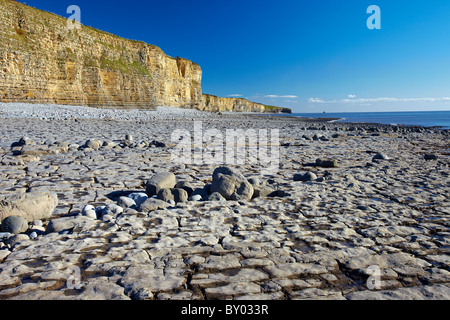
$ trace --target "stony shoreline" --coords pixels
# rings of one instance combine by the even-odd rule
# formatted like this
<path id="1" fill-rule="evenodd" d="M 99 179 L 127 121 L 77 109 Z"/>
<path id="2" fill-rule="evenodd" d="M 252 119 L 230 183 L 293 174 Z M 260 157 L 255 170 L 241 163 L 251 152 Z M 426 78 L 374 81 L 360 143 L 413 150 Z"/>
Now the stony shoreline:
<path id="1" fill-rule="evenodd" d="M 246 114 L 216 114 L 162 107 L 157 111 L 90 109 L 76 107 L 0 104 L 0 196 L 57 194 L 57 206 L 41 218 L 33 216 L 24 228 L 19 219 L 7 222 L 10 229 L 20 222 L 17 234 L 2 231 L 0 245 L 0 299 L 181 299 L 191 300 L 214 299 L 450 299 L 449 243 L 450 185 L 449 131 L 428 128 L 338 123 Z M 280 133 L 280 169 L 274 176 L 261 176 L 259 165 L 247 164 L 232 167 L 233 173 L 219 179 L 230 179 L 242 187 L 226 200 L 210 191 L 222 191 L 212 176 L 218 165 L 198 164 L 177 164 L 170 161 L 170 152 L 175 147 L 170 134 L 177 129 L 193 130 L 194 121 L 201 121 L 204 129 L 214 128 L 222 132 L 229 128 L 278 129 Z M 169 172 L 174 175 L 176 185 L 169 179 L 170 190 L 138 203 L 153 175 Z M 380 271 L 379 287 L 369 289 L 374 265 Z M 250 187 L 254 196 L 247 200 L 248 191 Z"/>

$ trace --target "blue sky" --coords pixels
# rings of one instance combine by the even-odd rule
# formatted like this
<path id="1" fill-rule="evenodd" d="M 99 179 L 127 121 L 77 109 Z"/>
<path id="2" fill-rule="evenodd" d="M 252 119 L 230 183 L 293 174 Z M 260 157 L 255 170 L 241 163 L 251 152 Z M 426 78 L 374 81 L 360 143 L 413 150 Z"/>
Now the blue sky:
<path id="1" fill-rule="evenodd" d="M 132 0 L 124 2 L 96 0 L 92 1 L 76 0 L 65 1 L 27 0 L 28 5 L 67 17 L 67 6 L 75 4 L 81 8 L 81 23 L 131 39 L 141 40 L 158 46 L 170 56 L 180 56 L 200 64 L 203 71 L 203 92 L 221 96 L 238 96 L 257 102 L 292 108 L 294 112 L 326 112 L 433 110 L 450 110 L 450 1 L 446 0 L 394 0 L 307 0 L 277 1 L 255 0 L 148 0 L 144 1 Z M 370 15 L 366 12 L 369 5 L 377 5 L 381 11 L 381 30 L 369 30 L 366 23 Z"/>

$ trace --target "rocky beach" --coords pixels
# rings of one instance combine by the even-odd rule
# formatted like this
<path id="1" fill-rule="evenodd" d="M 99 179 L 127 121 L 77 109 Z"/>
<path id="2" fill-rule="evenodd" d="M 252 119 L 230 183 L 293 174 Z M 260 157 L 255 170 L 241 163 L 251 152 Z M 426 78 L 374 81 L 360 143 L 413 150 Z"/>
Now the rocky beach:
<path id="1" fill-rule="evenodd" d="M 210 113 L 187 109 L 160 107 L 156 111 L 101 109 L 71 106 L 4 103 L 0 105 L 0 212 L 2 229 L 0 235 L 0 300 L 78 300 L 212 300 L 216 299 L 263 300 L 331 299 L 337 300 L 385 299 L 450 299 L 449 221 L 450 207 L 450 135 L 448 130 L 368 124 L 352 124 L 244 113 Z M 279 168 L 272 174 L 261 174 L 261 165 L 245 163 L 240 165 L 215 165 L 204 163 L 179 164 L 170 159 L 177 142 L 172 139 L 173 132 L 182 129 L 193 132 L 195 122 L 201 122 L 204 130 L 214 129 L 225 134 L 227 129 L 279 130 Z"/>

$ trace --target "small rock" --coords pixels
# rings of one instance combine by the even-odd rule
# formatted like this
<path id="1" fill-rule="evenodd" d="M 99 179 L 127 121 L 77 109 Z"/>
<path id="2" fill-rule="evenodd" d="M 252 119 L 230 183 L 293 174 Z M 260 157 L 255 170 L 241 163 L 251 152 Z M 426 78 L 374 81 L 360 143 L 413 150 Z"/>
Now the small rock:
<path id="1" fill-rule="evenodd" d="M 217 192 L 213 192 L 210 196 L 209 194 L 208 201 L 226 201 L 226 200 L 221 194 Z"/>
<path id="2" fill-rule="evenodd" d="M 274 191 L 273 188 L 266 186 L 254 186 L 254 193 L 252 198 L 265 197 Z"/>
<path id="3" fill-rule="evenodd" d="M 189 196 L 193 193 L 194 190 L 190 182 L 186 181 L 180 181 L 176 183 L 175 188 L 179 188 L 183 189 L 187 192 Z"/>
<path id="4" fill-rule="evenodd" d="M 146 183 L 146 194 L 150 197 L 158 194 L 159 190 L 166 188 L 174 188 L 176 184 L 176 178 L 174 174 L 170 172 L 161 172 L 163 173 L 158 173 L 152 176 Z"/>
<path id="5" fill-rule="evenodd" d="M 30 233 L 29 238 L 33 240 L 38 238 L 38 235 L 36 231 L 32 231 L 34 232 Z"/>
<path id="6" fill-rule="evenodd" d="M 143 202 L 145 202 L 148 198 L 148 197 L 146 193 L 140 192 L 142 193 L 132 193 L 127 196 L 129 198 L 133 200 L 138 208 Z"/>
<path id="7" fill-rule="evenodd" d="M 197 188 L 192 192 L 191 197 L 194 196 L 198 195 L 201 196 L 202 199 L 207 199 L 209 194 L 208 191 L 207 191 L 203 188 Z"/>
<path id="8" fill-rule="evenodd" d="M 170 205 L 166 202 L 158 199 L 151 198 L 149 198 L 143 202 L 139 207 L 139 211 L 142 212 L 147 212 L 157 210 L 165 209 Z"/>
<path id="9" fill-rule="evenodd" d="M 172 189 L 172 193 L 174 198 L 173 200 L 177 203 L 183 203 L 188 201 L 188 198 L 189 196 L 187 191 L 183 189 L 179 188 L 174 188 L 176 189 Z"/>
<path id="10" fill-rule="evenodd" d="M 94 150 L 98 150 L 103 144 L 103 142 L 98 140 L 91 139 L 87 141 L 86 142 L 84 146 L 86 148 L 90 148 Z"/>
<path id="11" fill-rule="evenodd" d="M 295 180 L 293 181 L 302 181 L 304 182 L 317 180 L 317 178 L 318 178 L 316 174 L 312 172 L 307 172 L 304 174 L 295 174 L 293 179 Z"/>
<path id="12" fill-rule="evenodd" d="M 378 153 L 372 158 L 372 162 L 374 160 L 389 160 L 389 158 L 386 154 L 382 153 Z"/>
<path id="13" fill-rule="evenodd" d="M 338 165 L 337 160 L 325 160 L 317 159 L 316 162 L 316 166 L 319 166 L 325 168 L 334 168 L 338 167 Z"/>
<path id="14" fill-rule="evenodd" d="M 437 155 L 433 154 L 425 154 L 424 157 L 424 159 L 428 161 L 429 160 L 436 160 L 438 159 Z"/>
<path id="15" fill-rule="evenodd" d="M 253 186 L 257 186 L 261 185 L 261 180 L 258 178 L 254 178 L 256 177 L 248 179 L 248 182 Z"/>
<path id="16" fill-rule="evenodd" d="M 12 148 L 19 146 L 31 145 L 35 142 L 28 137 L 24 136 L 17 142 L 15 142 L 11 145 L 11 149 Z"/>
<path id="17" fill-rule="evenodd" d="M 199 194 L 195 194 L 197 195 L 194 195 L 188 198 L 190 199 L 187 200 L 192 201 L 200 201 L 202 200 L 202 196 Z"/>
<path id="18" fill-rule="evenodd" d="M 28 223 L 23 217 L 19 216 L 9 216 L 2 220 L 1 226 L 2 230 L 2 231 L 7 232 L 14 234 L 18 234 L 26 232 L 28 229 Z"/>
<path id="19" fill-rule="evenodd" d="M 136 202 L 132 199 L 128 197 L 122 196 L 121 196 L 118 201 L 118 205 L 123 208 L 128 208 L 137 207 Z"/>
<path id="20" fill-rule="evenodd" d="M 172 189 L 168 188 L 164 188 L 160 190 L 159 191 L 157 195 L 157 199 L 159 199 L 163 201 L 167 202 L 170 200 L 174 200 L 174 194 L 172 193 Z"/>

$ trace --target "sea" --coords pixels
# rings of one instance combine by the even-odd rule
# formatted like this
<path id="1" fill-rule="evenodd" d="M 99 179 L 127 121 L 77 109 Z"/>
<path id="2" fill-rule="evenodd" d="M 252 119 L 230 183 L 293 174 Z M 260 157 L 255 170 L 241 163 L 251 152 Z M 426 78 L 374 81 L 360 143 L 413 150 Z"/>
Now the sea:
<path id="1" fill-rule="evenodd" d="M 414 126 L 433 127 L 439 127 L 443 129 L 450 129 L 450 111 L 418 111 L 416 112 L 372 112 L 326 113 L 299 113 L 285 114 L 285 116 L 292 116 L 308 118 L 337 118 L 336 122 L 363 123 L 372 123 L 396 125 Z"/>

